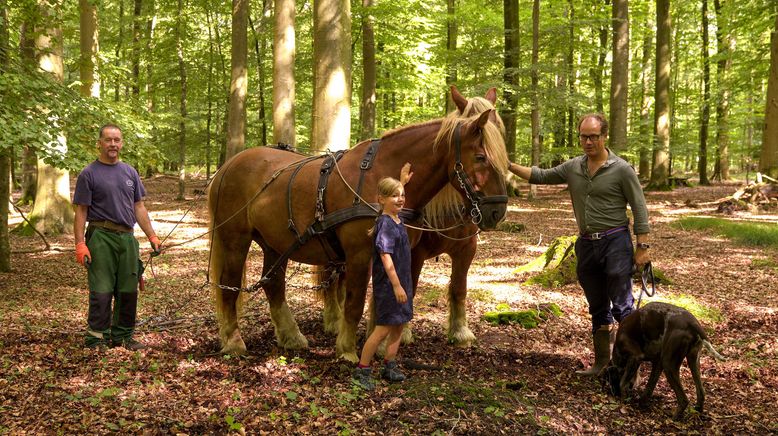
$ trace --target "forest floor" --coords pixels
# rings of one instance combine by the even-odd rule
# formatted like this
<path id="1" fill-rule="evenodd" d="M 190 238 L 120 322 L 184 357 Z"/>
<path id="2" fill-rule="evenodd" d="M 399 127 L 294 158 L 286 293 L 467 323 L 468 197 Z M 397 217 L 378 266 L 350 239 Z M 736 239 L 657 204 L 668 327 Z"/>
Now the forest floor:
<path id="1" fill-rule="evenodd" d="M 409 379 L 399 384 L 380 383 L 375 392 L 366 393 L 350 383 L 352 364 L 335 359 L 335 338 L 322 332 L 322 303 L 315 299 L 302 266 L 290 265 L 289 304 L 311 348 L 296 353 L 277 348 L 263 293 L 251 294 L 240 326 L 250 354 L 245 359 L 221 355 L 209 292 L 203 288 L 208 260 L 208 237 L 175 246 L 155 259 L 146 274 L 146 287 L 140 298 L 138 339 L 151 347 L 138 353 L 119 348 L 98 351 L 82 348 L 87 303 L 86 274 L 69 250 L 13 254 L 11 273 L 0 274 L 0 434 L 88 434 L 123 433 L 223 434 L 231 431 L 250 434 L 682 434 L 778 434 L 778 274 L 776 250 L 743 246 L 709 232 L 685 230 L 672 225 L 682 215 L 716 215 L 715 200 L 734 193 L 739 183 L 647 193 L 652 226 L 651 249 L 654 264 L 671 278 L 672 283 L 658 286 L 658 296 L 690 302 L 714 315 L 701 319 L 714 347 L 728 359 L 719 363 L 704 351 L 700 363 L 707 395 L 704 414 L 688 410 L 684 421 L 671 420 L 676 398 L 662 376 L 648 409 L 614 399 L 599 380 L 576 377 L 574 372 L 592 359 L 590 323 L 584 296 L 577 283 L 551 289 L 522 284 L 529 277 L 513 271 L 542 253 L 554 237 L 576 233 L 569 197 L 560 185 L 541 188 L 537 199 L 511 198 L 507 221 L 526 225 L 526 230 L 516 233 L 497 231 L 481 233 L 478 253 L 469 274 L 468 322 L 479 341 L 466 350 L 447 344 L 444 325 L 447 316 L 446 287 L 451 262 L 447 255 L 427 262 L 421 277 L 412 325 L 416 341 L 401 347 L 401 357 L 429 365 L 422 369 L 404 369 Z M 144 180 L 149 192 L 147 204 L 160 237 L 172 232 L 166 243 L 182 243 L 207 231 L 204 198 L 192 194 L 203 182 L 190 183 L 188 201 L 175 201 L 176 179 L 163 176 Z M 564 313 L 528 330 L 518 325 L 491 325 L 483 320 L 484 313 L 504 304 L 515 310 L 533 309 L 542 303 L 556 303 Z M 13 251 L 41 248 L 40 238 L 11 236 Z M 252 284 L 260 275 L 261 251 L 252 248 L 247 279 Z M 760 215 L 741 213 L 727 218 L 778 222 L 777 211 Z M 684 364 L 680 377 L 693 405 L 695 394 L 690 372 Z M 54 248 L 72 249 L 72 235 L 50 238 Z M 149 257 L 148 243 L 137 228 L 144 259 Z M 364 339 L 364 318 L 358 333 L 359 346 Z M 190 205 L 193 209 L 176 225 Z"/>

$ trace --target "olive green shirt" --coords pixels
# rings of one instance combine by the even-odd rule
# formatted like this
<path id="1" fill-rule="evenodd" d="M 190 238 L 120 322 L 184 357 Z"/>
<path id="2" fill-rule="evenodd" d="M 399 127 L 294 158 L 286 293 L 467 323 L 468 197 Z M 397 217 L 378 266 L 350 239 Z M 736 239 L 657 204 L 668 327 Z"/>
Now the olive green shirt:
<path id="1" fill-rule="evenodd" d="M 634 219 L 633 231 L 636 235 L 649 233 L 648 213 L 643 192 L 636 173 L 629 163 L 608 150 L 608 159 L 593 176 L 589 175 L 586 155 L 573 158 L 551 169 L 543 169 L 532 167 L 529 182 L 533 184 L 558 184 L 567 183 L 574 210 L 575 217 L 581 234 L 588 234 L 629 225 L 629 219 L 626 212 L 627 203 L 631 208 Z"/>

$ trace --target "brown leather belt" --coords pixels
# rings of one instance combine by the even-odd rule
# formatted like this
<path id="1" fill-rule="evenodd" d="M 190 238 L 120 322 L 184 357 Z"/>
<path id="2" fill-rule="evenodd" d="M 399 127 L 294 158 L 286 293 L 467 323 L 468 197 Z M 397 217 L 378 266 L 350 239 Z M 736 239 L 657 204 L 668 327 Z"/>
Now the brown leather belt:
<path id="1" fill-rule="evenodd" d="M 129 227 L 106 220 L 107 221 L 90 221 L 88 225 L 118 233 L 133 233 L 133 229 Z"/>

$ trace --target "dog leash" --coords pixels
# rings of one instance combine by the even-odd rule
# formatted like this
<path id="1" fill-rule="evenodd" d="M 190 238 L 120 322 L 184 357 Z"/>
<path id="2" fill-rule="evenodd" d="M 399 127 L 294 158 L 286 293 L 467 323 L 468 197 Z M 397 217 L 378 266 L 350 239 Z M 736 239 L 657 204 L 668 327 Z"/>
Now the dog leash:
<path id="1" fill-rule="evenodd" d="M 654 296 L 656 291 L 656 284 L 652 266 L 651 262 L 649 262 L 644 265 L 643 270 L 641 274 L 641 289 L 638 300 L 636 310 L 640 308 L 642 297 L 644 294 L 649 298 Z M 648 286 L 649 282 L 651 286 L 651 290 L 649 292 Z"/>

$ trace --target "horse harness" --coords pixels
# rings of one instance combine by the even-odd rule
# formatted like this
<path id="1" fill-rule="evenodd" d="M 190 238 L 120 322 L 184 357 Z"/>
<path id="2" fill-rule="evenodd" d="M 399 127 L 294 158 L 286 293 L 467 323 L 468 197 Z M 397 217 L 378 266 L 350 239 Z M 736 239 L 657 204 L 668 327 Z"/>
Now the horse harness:
<path id="1" fill-rule="evenodd" d="M 334 230 L 341 224 L 355 219 L 376 218 L 379 214 L 378 205 L 365 203 L 360 196 L 366 172 L 371 169 L 380 145 L 381 139 L 373 139 L 360 164 L 360 175 L 352 206 L 327 213 L 325 206 L 326 193 L 329 177 L 346 150 L 341 150 L 327 155 L 301 161 L 291 175 L 287 188 L 287 209 L 289 218 L 288 227 L 295 237 L 295 241 L 277 259 L 258 282 L 249 289 L 255 290 L 269 282 L 278 269 L 285 264 L 294 252 L 316 236 L 330 260 L 327 269 L 332 271 L 324 287 L 336 279 L 345 262 L 345 254 Z M 292 188 L 294 180 L 305 164 L 320 157 L 324 157 L 320 170 L 316 198 L 314 221 L 302 234 L 294 223 L 292 207 Z M 460 125 L 456 125 L 454 136 L 456 152 L 455 175 L 471 204 L 470 216 L 473 223 L 478 224 L 482 218 L 480 205 L 491 203 L 507 202 L 507 196 L 486 196 L 476 191 L 461 161 Z M 419 220 L 423 214 L 419 211 L 403 208 L 400 215 L 406 223 Z M 282 150 L 293 151 L 285 147 L 277 147 Z"/>

